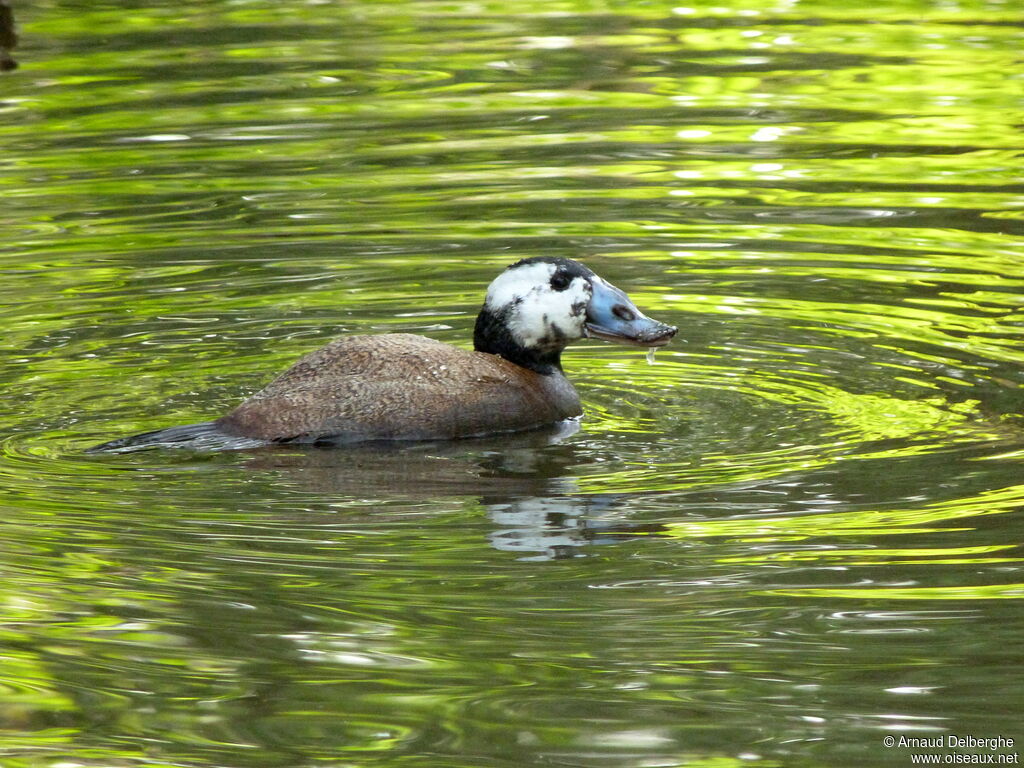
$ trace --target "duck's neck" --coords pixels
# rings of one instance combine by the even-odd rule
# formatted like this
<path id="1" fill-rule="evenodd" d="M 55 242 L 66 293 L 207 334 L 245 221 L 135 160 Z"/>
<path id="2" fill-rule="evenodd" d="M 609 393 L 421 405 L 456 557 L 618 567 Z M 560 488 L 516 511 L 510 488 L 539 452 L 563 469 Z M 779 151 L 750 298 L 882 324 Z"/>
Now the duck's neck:
<path id="1" fill-rule="evenodd" d="M 477 317 L 474 332 L 474 349 L 479 352 L 495 354 L 515 364 L 544 375 L 549 375 L 562 372 L 560 357 L 563 346 L 554 346 L 541 348 L 525 347 L 514 338 L 509 329 L 507 313 L 495 313 L 485 306 Z"/>

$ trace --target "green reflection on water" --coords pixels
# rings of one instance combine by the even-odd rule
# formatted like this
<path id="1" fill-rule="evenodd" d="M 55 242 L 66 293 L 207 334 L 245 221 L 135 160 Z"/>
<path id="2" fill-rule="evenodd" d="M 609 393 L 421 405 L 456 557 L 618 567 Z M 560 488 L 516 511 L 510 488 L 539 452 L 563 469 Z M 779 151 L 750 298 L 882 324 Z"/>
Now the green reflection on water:
<path id="1" fill-rule="evenodd" d="M 781 590 L 768 590 L 765 594 L 801 597 L 820 597 L 897 600 L 971 600 L 1016 599 L 1024 597 L 1024 584 L 1004 584 L 999 585 L 948 587 L 884 588 L 799 589 Z"/>
<path id="2" fill-rule="evenodd" d="M 1019 485 L 982 493 L 976 496 L 909 509 L 865 510 L 786 518 L 760 518 L 752 517 L 734 520 L 716 520 L 670 523 L 666 526 L 677 537 L 736 536 L 746 540 L 798 540 L 811 537 L 830 537 L 901 534 L 955 530 L 943 527 L 933 527 L 939 523 L 977 518 L 1016 511 L 1024 502 L 1024 486 Z"/>

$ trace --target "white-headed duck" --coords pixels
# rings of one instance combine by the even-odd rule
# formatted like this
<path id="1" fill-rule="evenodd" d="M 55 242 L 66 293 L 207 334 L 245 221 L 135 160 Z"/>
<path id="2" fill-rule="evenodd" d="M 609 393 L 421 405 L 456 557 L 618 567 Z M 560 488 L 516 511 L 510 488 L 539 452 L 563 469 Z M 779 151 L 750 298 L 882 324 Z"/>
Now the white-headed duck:
<path id="1" fill-rule="evenodd" d="M 648 347 L 667 345 L 677 329 L 644 316 L 626 294 L 578 262 L 564 258 L 535 257 L 510 265 L 490 284 L 475 326 L 473 352 L 421 336 L 404 333 L 344 336 L 303 357 L 264 388 L 223 417 L 211 422 L 170 428 L 115 440 L 95 447 L 89 451 L 121 451 L 173 445 L 192 447 L 249 447 L 277 443 L 340 443 L 373 440 L 422 440 L 453 439 L 537 428 L 582 415 L 581 403 L 575 389 L 563 373 L 560 357 L 567 344 L 582 338 L 597 338 Z"/>

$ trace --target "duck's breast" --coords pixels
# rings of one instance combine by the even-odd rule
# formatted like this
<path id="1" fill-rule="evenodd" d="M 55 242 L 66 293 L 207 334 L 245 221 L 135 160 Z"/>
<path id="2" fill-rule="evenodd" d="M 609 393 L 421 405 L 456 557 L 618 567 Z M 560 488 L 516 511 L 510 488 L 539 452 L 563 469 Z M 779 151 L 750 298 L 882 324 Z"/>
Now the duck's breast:
<path id="1" fill-rule="evenodd" d="M 406 334 L 383 335 L 343 337 L 305 356 L 259 392 L 217 422 L 218 427 L 229 434 L 268 440 L 312 440 L 329 437 L 352 440 L 453 438 L 538 427 L 581 414 L 579 398 L 570 382 L 559 372 L 544 376 L 490 354 L 468 351 L 421 336 Z"/>

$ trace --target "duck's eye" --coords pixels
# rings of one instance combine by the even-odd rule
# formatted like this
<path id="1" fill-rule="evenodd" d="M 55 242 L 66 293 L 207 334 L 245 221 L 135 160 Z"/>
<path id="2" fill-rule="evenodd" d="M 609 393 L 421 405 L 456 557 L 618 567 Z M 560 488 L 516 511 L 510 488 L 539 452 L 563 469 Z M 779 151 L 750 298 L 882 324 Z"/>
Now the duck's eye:
<path id="1" fill-rule="evenodd" d="M 572 281 L 571 277 L 564 272 L 558 271 L 551 277 L 550 284 L 553 289 L 557 291 L 563 291 L 568 288 Z"/>

